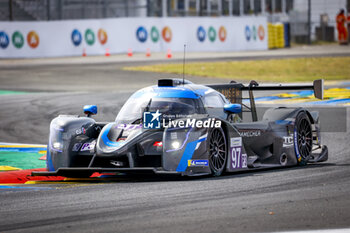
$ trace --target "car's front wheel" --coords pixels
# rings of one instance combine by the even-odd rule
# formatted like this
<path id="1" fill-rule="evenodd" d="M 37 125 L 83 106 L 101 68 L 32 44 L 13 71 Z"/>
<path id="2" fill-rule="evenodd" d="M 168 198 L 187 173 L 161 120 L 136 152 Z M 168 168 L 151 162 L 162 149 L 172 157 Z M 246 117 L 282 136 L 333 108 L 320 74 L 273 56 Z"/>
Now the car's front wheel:
<path id="1" fill-rule="evenodd" d="M 220 176 L 224 170 L 226 165 L 227 157 L 227 146 L 225 134 L 222 128 L 215 128 L 210 131 L 209 136 L 209 165 L 213 176 Z"/>

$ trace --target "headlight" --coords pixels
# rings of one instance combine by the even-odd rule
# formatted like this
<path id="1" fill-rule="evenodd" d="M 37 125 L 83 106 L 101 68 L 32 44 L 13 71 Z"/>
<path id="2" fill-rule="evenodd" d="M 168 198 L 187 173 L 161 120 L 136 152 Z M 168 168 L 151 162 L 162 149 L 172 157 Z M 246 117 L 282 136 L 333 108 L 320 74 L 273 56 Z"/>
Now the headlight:
<path id="1" fill-rule="evenodd" d="M 53 148 L 57 150 L 63 149 L 62 148 L 62 144 L 59 142 L 54 142 L 52 145 Z"/>
<path id="2" fill-rule="evenodd" d="M 187 142 L 187 141 L 192 130 L 192 128 L 185 128 L 181 129 L 177 128 L 178 129 L 168 129 L 165 136 L 165 141 L 163 141 L 163 147 L 165 142 L 165 148 L 166 152 L 170 152 L 179 150 L 183 149 L 183 148 Z"/>
<path id="3" fill-rule="evenodd" d="M 172 148 L 175 149 L 179 149 L 179 148 L 181 145 L 179 141 L 175 141 L 171 143 Z"/>

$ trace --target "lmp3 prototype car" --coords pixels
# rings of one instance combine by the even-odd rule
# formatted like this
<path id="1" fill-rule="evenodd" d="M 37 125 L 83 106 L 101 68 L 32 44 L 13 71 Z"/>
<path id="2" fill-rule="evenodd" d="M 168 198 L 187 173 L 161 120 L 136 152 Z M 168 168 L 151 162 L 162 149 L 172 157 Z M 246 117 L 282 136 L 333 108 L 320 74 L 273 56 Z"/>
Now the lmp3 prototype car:
<path id="1" fill-rule="evenodd" d="M 67 115 L 61 115 L 51 121 L 47 155 L 47 172 L 33 172 L 32 175 L 79 177 L 89 177 L 93 172 L 108 173 L 144 173 L 194 175 L 210 174 L 218 176 L 225 172 L 230 172 L 270 167 L 300 165 L 310 162 L 320 162 L 328 160 L 328 149 L 321 142 L 318 112 L 310 112 L 303 108 L 290 108 L 280 107 L 268 109 L 258 122 L 253 90 L 280 90 L 313 89 L 316 98 L 323 98 L 323 80 L 315 80 L 313 85 L 301 86 L 260 86 L 253 80 L 248 86 L 238 83 L 203 85 L 196 85 L 186 80 L 172 79 L 163 79 L 158 81 L 158 85 L 148 87 L 135 92 L 122 107 L 114 122 L 109 123 L 97 122 L 90 116 L 97 113 L 97 107 L 93 105 L 84 106 L 86 117 Z M 242 122 L 242 112 L 251 112 L 252 122 Z M 242 91 L 247 91 L 249 97 L 243 98 Z"/>

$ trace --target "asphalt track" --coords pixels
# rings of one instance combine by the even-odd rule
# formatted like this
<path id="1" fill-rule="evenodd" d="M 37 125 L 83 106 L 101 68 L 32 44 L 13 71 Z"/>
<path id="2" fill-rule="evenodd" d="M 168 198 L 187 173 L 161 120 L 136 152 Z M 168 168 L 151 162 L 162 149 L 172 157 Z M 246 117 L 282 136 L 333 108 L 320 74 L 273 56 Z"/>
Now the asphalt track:
<path id="1" fill-rule="evenodd" d="M 170 177 L 124 177 L 100 180 L 79 180 L 60 182 L 41 182 L 22 185 L 0 187 L 0 232 L 199 232 L 261 232 L 316 229 L 331 229 L 350 228 L 350 151 L 347 144 L 350 138 L 350 108 L 328 107 L 322 113 L 322 119 L 329 128 L 322 135 L 323 143 L 329 146 L 329 160 L 325 163 L 282 169 L 272 169 L 261 171 L 230 174 L 217 178 L 208 177 L 192 178 Z M 59 114 L 81 114 L 83 104 L 96 104 L 100 107 L 96 120 L 112 121 L 122 104 L 135 89 L 155 83 L 157 79 L 168 75 L 121 71 L 121 64 L 91 64 L 85 65 L 24 66 L 16 68 L 0 69 L 0 89 L 32 91 L 37 92 L 20 95 L 0 95 L 0 141 L 26 143 L 46 143 L 49 123 L 52 118 Z M 220 82 L 219 80 L 190 77 L 192 81 L 203 83 Z"/>

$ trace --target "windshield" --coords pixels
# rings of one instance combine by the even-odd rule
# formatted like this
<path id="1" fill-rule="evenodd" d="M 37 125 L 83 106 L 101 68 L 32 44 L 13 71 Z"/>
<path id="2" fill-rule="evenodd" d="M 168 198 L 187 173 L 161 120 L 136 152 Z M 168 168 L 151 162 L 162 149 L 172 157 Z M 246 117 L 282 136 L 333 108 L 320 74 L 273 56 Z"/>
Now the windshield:
<path id="1" fill-rule="evenodd" d="M 116 118 L 116 122 L 121 123 L 135 123 L 136 120 L 142 119 L 144 111 L 151 112 L 156 112 L 158 109 L 161 114 L 163 118 L 180 118 L 188 116 L 188 115 L 201 114 L 205 113 L 203 105 L 199 99 L 183 98 L 155 98 L 130 98 L 124 105 L 120 111 Z"/>

